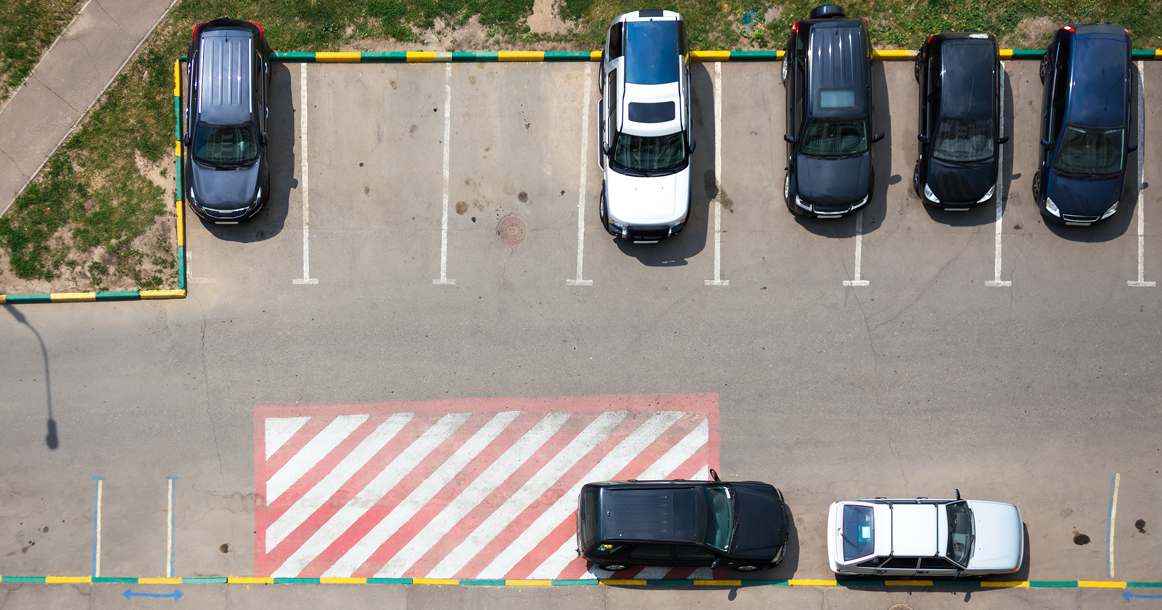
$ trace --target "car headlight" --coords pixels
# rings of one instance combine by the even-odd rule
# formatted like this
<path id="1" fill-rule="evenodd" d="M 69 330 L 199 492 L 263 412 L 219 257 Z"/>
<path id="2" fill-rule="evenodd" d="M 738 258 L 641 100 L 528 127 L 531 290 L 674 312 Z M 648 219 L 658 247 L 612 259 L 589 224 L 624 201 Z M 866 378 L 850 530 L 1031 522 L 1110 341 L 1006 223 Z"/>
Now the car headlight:
<path id="1" fill-rule="evenodd" d="M 1053 201 L 1047 196 L 1045 202 L 1046 209 L 1049 213 L 1055 216 L 1059 217 L 1061 216 L 1060 211 Z"/>
<path id="2" fill-rule="evenodd" d="M 257 190 L 256 194 L 253 200 L 252 205 L 257 205 L 261 202 L 262 198 L 262 186 L 259 186 Z"/>
<path id="3" fill-rule="evenodd" d="M 867 203 L 870 197 L 870 193 L 858 202 L 851 206 L 851 211 L 861 207 Z"/>
<path id="4" fill-rule="evenodd" d="M 808 203 L 803 200 L 797 194 L 795 197 L 795 202 L 798 207 L 811 211 L 813 207 Z"/>
<path id="5" fill-rule="evenodd" d="M 1101 217 L 1101 219 L 1106 219 L 1113 215 L 1117 210 L 1119 202 L 1115 202 Z"/>
<path id="6" fill-rule="evenodd" d="M 685 223 L 687 219 L 687 215 L 685 215 L 678 220 L 670 224 L 670 228 L 676 227 Z"/>
<path id="7" fill-rule="evenodd" d="M 925 183 L 924 188 L 924 193 L 925 197 L 936 203 L 940 203 L 939 199 L 932 191 L 927 183 Z"/>
<path id="8" fill-rule="evenodd" d="M 614 217 L 610 214 L 608 217 L 609 225 L 623 229 L 626 228 L 626 224 L 620 221 Z"/>
<path id="9" fill-rule="evenodd" d="M 983 197 L 979 199 L 977 203 L 983 203 L 992 197 L 994 193 L 995 189 L 995 185 L 993 185 Z"/>

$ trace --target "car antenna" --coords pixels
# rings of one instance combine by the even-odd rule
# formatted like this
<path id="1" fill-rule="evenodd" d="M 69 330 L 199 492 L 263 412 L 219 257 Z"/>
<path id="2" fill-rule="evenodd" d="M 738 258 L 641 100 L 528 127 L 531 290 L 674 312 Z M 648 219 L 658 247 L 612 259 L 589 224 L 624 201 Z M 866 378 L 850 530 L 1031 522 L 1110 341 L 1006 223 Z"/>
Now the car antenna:
<path id="1" fill-rule="evenodd" d="M 961 495 L 958 488 L 956 489 L 955 490 L 956 496 L 956 500 L 961 500 Z"/>

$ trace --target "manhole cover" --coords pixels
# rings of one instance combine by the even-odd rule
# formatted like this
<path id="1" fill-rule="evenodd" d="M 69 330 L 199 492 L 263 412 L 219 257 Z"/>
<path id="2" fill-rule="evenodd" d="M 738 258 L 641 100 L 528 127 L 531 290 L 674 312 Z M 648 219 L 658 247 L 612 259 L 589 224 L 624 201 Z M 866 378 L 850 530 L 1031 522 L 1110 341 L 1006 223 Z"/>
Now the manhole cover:
<path id="1" fill-rule="evenodd" d="M 887 610 L 912 610 L 910 607 L 904 604 L 896 604 L 892 606 Z"/>
<path id="2" fill-rule="evenodd" d="M 526 224 L 524 220 L 514 215 L 510 215 L 501 219 L 497 227 L 497 235 L 502 242 L 510 246 L 515 246 L 521 243 L 526 236 L 527 228 Z"/>

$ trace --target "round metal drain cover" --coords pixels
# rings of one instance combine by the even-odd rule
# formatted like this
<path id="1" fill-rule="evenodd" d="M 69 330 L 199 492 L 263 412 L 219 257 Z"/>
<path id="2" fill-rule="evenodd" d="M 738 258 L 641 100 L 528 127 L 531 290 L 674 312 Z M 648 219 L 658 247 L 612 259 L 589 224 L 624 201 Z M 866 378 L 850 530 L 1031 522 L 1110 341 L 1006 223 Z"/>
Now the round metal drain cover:
<path id="1" fill-rule="evenodd" d="M 497 235 L 502 242 L 510 246 L 515 246 L 521 243 L 525 239 L 527 232 L 527 226 L 524 220 L 514 215 L 510 215 L 501 219 L 497 227 Z"/>
<path id="2" fill-rule="evenodd" d="M 908 605 L 902 604 L 895 604 L 888 609 L 891 610 L 912 610 Z"/>

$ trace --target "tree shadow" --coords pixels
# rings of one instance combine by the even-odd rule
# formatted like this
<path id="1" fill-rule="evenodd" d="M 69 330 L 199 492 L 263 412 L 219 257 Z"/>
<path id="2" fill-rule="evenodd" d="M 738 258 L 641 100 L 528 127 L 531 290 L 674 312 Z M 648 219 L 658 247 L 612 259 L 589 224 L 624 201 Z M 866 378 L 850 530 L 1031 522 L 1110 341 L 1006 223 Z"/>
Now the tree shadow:
<path id="1" fill-rule="evenodd" d="M 281 62 L 271 62 L 271 82 L 268 94 L 269 116 L 267 121 L 269 177 L 271 193 L 263 209 L 253 218 L 234 225 L 220 225 L 202 219 L 203 225 L 209 233 L 222 240 L 244 243 L 261 242 L 278 235 L 284 228 L 289 209 L 290 192 L 298 186 L 298 182 L 294 177 L 296 162 L 294 147 L 297 135 L 296 114 L 292 97 L 292 83 L 296 82 L 286 64 Z"/>
<path id="2" fill-rule="evenodd" d="M 709 233 L 709 225 L 714 211 L 712 205 L 717 196 L 728 197 L 715 173 L 714 76 L 704 62 L 694 62 L 690 69 L 691 118 L 693 137 L 697 149 L 690 157 L 690 206 L 687 223 L 681 233 L 653 244 L 638 244 L 622 239 L 613 240 L 624 254 L 637 258 L 643 265 L 653 267 L 674 267 L 687 265 L 690 259 L 705 249 Z"/>
<path id="3" fill-rule="evenodd" d="M 26 326 L 34 333 L 41 347 L 45 376 L 47 411 L 47 425 L 46 444 L 51 451 L 59 448 L 59 440 L 56 421 L 53 416 L 53 409 L 51 387 L 51 378 L 46 346 L 41 336 L 34 326 L 30 324 L 24 316 L 15 306 L 5 304 L 5 309 L 15 318 L 17 322 Z"/>

